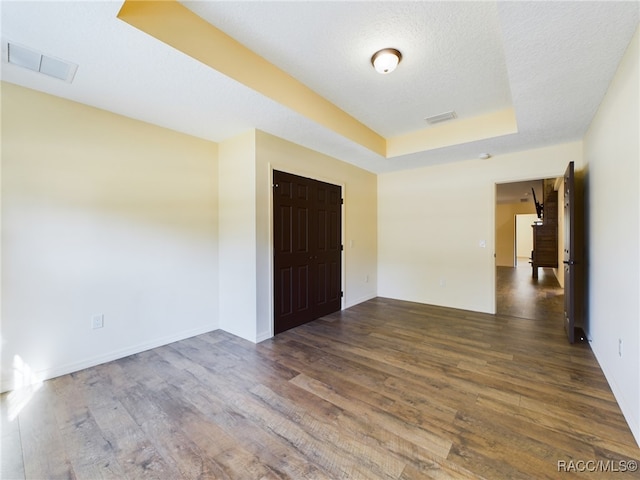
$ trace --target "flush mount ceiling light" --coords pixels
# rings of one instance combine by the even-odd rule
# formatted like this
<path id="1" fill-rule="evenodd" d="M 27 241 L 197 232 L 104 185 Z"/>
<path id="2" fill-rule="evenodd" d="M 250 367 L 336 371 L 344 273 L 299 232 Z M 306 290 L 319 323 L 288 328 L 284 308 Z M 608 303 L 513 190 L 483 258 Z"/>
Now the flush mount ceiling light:
<path id="1" fill-rule="evenodd" d="M 386 48 L 376 52 L 371 59 L 372 64 L 377 72 L 383 74 L 388 74 L 395 70 L 402 58 L 401 52 L 393 48 Z"/>

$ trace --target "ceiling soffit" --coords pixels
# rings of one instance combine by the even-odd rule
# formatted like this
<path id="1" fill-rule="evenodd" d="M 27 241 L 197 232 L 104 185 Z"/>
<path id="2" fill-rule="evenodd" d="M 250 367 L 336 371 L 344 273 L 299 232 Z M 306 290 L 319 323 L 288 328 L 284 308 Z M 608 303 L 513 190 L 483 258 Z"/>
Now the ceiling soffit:
<path id="1" fill-rule="evenodd" d="M 385 138 L 286 72 L 240 43 L 177 1 L 147 2 L 126 0 L 117 16 L 121 20 L 263 95 L 383 157 L 389 158 L 516 133 L 518 131 L 514 109 L 510 106 L 501 110 L 458 120 L 454 123 L 428 127 Z"/>

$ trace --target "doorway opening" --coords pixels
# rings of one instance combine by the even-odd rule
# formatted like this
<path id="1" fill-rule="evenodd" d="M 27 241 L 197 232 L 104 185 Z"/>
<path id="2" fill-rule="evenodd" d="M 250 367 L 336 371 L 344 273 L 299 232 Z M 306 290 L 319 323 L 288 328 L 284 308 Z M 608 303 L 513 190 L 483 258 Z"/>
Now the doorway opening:
<path id="1" fill-rule="evenodd" d="M 556 178 L 500 184 L 496 184 L 496 313 L 535 320 L 539 318 L 557 318 L 559 322 L 563 320 L 564 292 L 562 281 L 563 273 L 559 259 L 560 247 L 562 239 L 559 228 L 558 189 L 562 187 Z M 545 203 L 547 208 L 546 217 L 541 213 Z"/>
<path id="2" fill-rule="evenodd" d="M 532 226 L 539 220 L 537 214 L 533 213 L 515 214 L 515 265 L 516 267 L 529 265 L 533 249 L 533 245 Z"/>

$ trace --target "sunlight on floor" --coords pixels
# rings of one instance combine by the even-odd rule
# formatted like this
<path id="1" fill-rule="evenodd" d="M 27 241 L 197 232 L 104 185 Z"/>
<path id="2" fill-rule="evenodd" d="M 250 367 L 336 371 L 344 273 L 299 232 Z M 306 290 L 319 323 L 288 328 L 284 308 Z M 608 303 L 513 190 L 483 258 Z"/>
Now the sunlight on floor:
<path id="1" fill-rule="evenodd" d="M 36 392 L 42 385 L 42 380 L 37 377 L 32 371 L 28 364 L 25 363 L 20 356 L 15 355 L 13 364 L 14 372 L 14 388 L 9 394 L 7 398 L 8 404 L 8 420 L 12 421 L 17 417 L 20 412 L 28 403 Z"/>

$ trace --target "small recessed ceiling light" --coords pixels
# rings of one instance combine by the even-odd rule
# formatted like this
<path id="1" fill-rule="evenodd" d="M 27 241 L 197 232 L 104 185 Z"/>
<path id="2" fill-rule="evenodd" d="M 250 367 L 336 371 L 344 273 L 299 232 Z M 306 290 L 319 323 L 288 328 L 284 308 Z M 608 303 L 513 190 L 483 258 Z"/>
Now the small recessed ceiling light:
<path id="1" fill-rule="evenodd" d="M 383 74 L 391 73 L 395 69 L 402 59 L 402 54 L 397 49 L 391 48 L 386 48 L 381 50 L 380 50 L 373 55 L 371 59 L 372 64 L 377 72 Z"/>
<path id="2" fill-rule="evenodd" d="M 491 158 L 491 154 L 487 153 L 483 153 L 479 155 L 479 158 L 485 160 Z"/>

